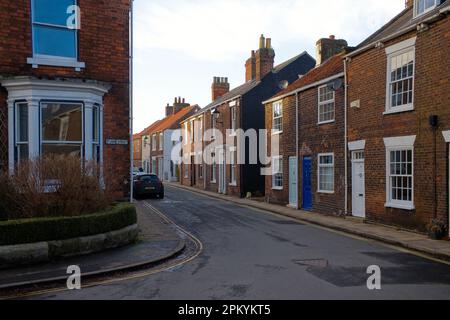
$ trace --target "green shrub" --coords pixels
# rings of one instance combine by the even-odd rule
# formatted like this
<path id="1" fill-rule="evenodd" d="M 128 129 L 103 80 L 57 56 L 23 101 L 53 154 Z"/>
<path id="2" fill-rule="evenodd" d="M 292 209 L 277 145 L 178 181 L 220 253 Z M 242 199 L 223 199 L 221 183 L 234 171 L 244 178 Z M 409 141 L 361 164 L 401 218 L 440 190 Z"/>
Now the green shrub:
<path id="1" fill-rule="evenodd" d="M 100 177 L 101 167 L 92 162 L 83 162 L 79 157 L 69 156 L 46 156 L 37 159 L 21 162 L 20 166 L 16 167 L 12 175 L 7 172 L 0 172 L 0 220 L 13 220 L 18 219 L 69 216 L 80 216 L 106 210 L 112 202 L 112 195 L 108 185 L 104 189 Z"/>
<path id="2" fill-rule="evenodd" d="M 116 205 L 107 211 L 99 213 L 80 216 L 68 217 L 35 218 L 0 222 L 0 245 L 8 245 L 32 243 L 46 241 L 63 240 L 100 234 L 121 229 L 134 224 L 138 221 L 134 205 L 126 203 Z"/>

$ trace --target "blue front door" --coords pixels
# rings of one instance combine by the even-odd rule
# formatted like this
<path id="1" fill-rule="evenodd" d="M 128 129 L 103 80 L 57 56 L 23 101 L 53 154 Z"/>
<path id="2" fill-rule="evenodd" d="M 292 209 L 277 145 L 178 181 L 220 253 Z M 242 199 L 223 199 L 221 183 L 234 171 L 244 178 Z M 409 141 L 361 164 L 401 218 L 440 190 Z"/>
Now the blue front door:
<path id="1" fill-rule="evenodd" d="M 302 207 L 304 210 L 308 210 L 312 209 L 312 158 L 310 157 L 305 157 L 303 159 L 302 192 Z"/>

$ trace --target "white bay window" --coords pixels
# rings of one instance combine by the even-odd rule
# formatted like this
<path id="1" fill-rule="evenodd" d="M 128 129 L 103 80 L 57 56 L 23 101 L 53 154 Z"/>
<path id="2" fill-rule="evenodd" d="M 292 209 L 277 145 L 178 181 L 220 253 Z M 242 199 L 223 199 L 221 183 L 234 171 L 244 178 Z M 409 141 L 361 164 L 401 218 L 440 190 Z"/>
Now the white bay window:
<path id="1" fill-rule="evenodd" d="M 10 173 L 23 159 L 33 159 L 42 155 L 71 155 L 81 157 L 88 161 L 102 162 L 103 95 L 109 91 L 109 85 L 96 82 L 80 82 L 69 80 L 64 81 L 56 80 L 46 80 L 30 78 L 14 78 L 3 80 L 0 84 L 8 90 L 9 165 Z"/>

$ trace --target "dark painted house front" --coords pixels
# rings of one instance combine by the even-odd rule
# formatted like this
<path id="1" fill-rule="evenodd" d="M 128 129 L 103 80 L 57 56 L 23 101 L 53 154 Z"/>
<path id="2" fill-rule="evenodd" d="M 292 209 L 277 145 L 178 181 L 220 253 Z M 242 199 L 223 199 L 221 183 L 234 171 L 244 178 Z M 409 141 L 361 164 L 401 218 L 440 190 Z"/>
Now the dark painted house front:
<path id="1" fill-rule="evenodd" d="M 210 152 L 214 161 L 209 164 L 203 162 L 192 165 L 182 165 L 183 183 L 216 192 L 244 197 L 249 192 L 255 195 L 263 195 L 265 191 L 264 185 L 265 179 L 261 172 L 262 167 L 258 154 L 249 154 L 249 143 L 259 145 L 258 130 L 265 129 L 263 101 L 274 95 L 282 89 L 283 85 L 287 85 L 295 81 L 315 66 L 316 62 L 308 53 L 304 52 L 279 65 L 274 67 L 275 52 L 271 45 L 271 39 L 266 39 L 261 35 L 258 51 L 251 51 L 251 56 L 246 63 L 246 82 L 230 91 L 227 78 L 215 78 L 212 87 L 213 102 L 185 121 L 182 125 L 182 129 L 185 135 L 197 136 L 189 132 L 201 132 L 202 137 L 206 131 L 214 128 L 221 133 L 224 138 L 229 140 L 228 145 L 220 144 L 214 150 L 204 151 L 213 141 L 201 141 L 184 137 L 184 154 L 201 159 L 205 158 L 203 152 Z M 256 140 L 251 142 L 247 139 L 245 145 L 245 151 L 238 141 L 238 136 L 229 133 L 241 128 L 245 132 L 252 129 L 257 131 Z M 242 156 L 246 159 L 245 164 L 239 164 L 238 157 L 243 150 Z M 254 156 L 258 158 L 252 165 L 249 160 Z"/>

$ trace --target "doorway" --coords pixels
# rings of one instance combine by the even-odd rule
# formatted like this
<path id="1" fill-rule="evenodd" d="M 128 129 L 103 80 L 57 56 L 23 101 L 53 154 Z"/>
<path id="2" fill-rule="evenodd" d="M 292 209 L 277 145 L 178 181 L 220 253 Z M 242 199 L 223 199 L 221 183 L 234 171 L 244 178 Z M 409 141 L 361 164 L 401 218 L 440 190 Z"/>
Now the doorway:
<path id="1" fill-rule="evenodd" d="M 305 210 L 311 210 L 312 208 L 312 158 L 310 157 L 304 157 L 303 159 L 303 163 L 302 172 L 303 170 L 302 179 L 302 208 Z"/>
<path id="2" fill-rule="evenodd" d="M 296 208 L 298 207 L 298 199 L 297 176 L 297 157 L 290 157 L 289 160 L 289 206 Z"/>
<path id="3" fill-rule="evenodd" d="M 353 151 L 352 154 L 352 215 L 356 217 L 364 218 L 366 217 L 365 204 L 365 160 L 364 151 Z"/>

